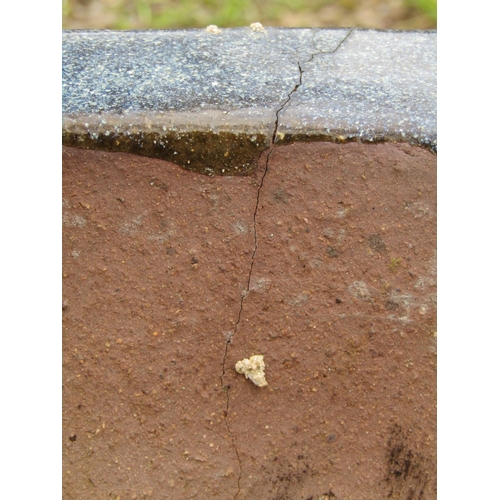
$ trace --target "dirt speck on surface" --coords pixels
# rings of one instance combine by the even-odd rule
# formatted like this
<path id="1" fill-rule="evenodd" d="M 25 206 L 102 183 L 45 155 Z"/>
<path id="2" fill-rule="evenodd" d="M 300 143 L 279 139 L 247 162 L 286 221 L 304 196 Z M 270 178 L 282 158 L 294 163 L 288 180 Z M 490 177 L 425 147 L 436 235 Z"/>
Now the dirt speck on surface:
<path id="1" fill-rule="evenodd" d="M 63 498 L 340 499 L 368 500 L 373 498 L 436 499 L 436 156 L 405 144 L 299 143 L 272 149 L 255 213 L 256 197 L 266 165 L 264 154 L 255 175 L 248 177 L 209 177 L 185 171 L 164 161 L 118 153 L 63 149 Z M 257 352 L 265 356 L 267 387 L 256 387 L 232 369 L 237 361 Z"/>

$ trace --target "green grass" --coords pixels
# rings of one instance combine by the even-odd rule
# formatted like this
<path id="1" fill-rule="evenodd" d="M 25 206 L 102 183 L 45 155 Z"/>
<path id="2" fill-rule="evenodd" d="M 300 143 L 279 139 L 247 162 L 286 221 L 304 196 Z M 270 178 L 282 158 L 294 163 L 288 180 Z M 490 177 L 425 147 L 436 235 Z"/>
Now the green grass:
<path id="1" fill-rule="evenodd" d="M 160 0 L 63 0 L 62 9 L 64 29 L 106 28 L 113 29 L 164 29 L 205 27 L 211 23 L 221 27 L 247 26 L 253 22 L 259 21 L 265 26 L 318 26 L 327 27 L 350 26 L 404 29 L 435 28 L 437 20 L 437 0 L 376 0 L 369 2 L 354 0 Z"/>
<path id="2" fill-rule="evenodd" d="M 408 0 L 408 4 L 424 14 L 431 20 L 437 23 L 437 0 Z"/>

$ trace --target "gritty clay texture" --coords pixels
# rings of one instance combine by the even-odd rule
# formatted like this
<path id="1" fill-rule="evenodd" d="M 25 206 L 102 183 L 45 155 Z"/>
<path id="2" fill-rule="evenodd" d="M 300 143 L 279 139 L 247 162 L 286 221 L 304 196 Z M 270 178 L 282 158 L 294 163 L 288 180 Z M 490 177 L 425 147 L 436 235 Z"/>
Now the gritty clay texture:
<path id="1" fill-rule="evenodd" d="M 235 368 L 236 372 L 240 373 L 245 375 L 245 378 L 250 379 L 256 386 L 260 387 L 264 387 L 268 385 L 268 384 L 265 378 L 265 367 L 264 356 L 260 355 L 254 355 L 249 358 L 241 360 L 236 363 Z"/>
<path id="2" fill-rule="evenodd" d="M 165 499 L 272 500 L 321 498 L 351 500 L 436 498 L 436 155 L 409 144 L 315 143 L 276 146 L 264 152 L 253 175 L 245 177 L 209 177 L 184 170 L 170 162 L 127 154 L 64 148 L 63 160 L 63 499 Z M 268 386 L 262 390 L 234 371 L 234 365 L 251 353 L 265 355 Z"/>

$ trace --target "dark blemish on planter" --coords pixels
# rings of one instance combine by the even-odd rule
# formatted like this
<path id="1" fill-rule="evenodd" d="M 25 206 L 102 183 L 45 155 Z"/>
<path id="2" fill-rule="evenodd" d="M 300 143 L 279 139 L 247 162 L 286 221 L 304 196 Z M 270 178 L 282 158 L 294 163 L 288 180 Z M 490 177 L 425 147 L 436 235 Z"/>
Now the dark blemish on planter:
<path id="1" fill-rule="evenodd" d="M 379 234 L 373 234 L 375 235 L 371 235 L 368 239 L 368 243 L 371 249 L 376 251 L 380 253 L 381 252 L 386 250 L 386 245 L 385 243 Z"/>
<path id="2" fill-rule="evenodd" d="M 124 133 L 120 131 L 112 132 L 109 129 L 92 133 L 82 124 L 76 123 L 70 131 L 64 131 L 62 141 L 64 146 L 113 152 L 125 152 L 170 161 L 189 171 L 207 175 L 230 176 L 250 175 L 255 171 L 260 154 L 270 146 L 268 136 L 261 134 L 252 135 L 223 132 L 196 131 L 179 133 L 168 130 L 162 133 L 143 130 Z"/>
<path id="3" fill-rule="evenodd" d="M 396 310 L 399 306 L 400 305 L 392 300 L 387 300 L 387 301 L 385 304 L 385 308 L 388 310 Z"/>
<path id="4" fill-rule="evenodd" d="M 332 357 L 335 353 L 335 349 L 330 347 L 325 350 L 325 356 L 328 357 Z"/>
<path id="5" fill-rule="evenodd" d="M 403 500 L 422 500 L 429 497 L 429 489 L 435 493 L 437 488 L 432 484 L 428 475 L 429 466 L 426 457 L 413 450 L 409 440 L 410 432 L 404 432 L 400 425 L 395 425 L 391 430 L 391 434 L 387 444 L 387 472 L 385 480 L 389 488 L 387 498 L 397 498 Z"/>
<path id="6" fill-rule="evenodd" d="M 149 184 L 154 187 L 158 188 L 161 190 L 168 191 L 168 187 L 166 183 L 155 177 L 149 180 Z"/>
<path id="7" fill-rule="evenodd" d="M 336 298 L 335 301 L 337 304 L 341 304 L 342 302 L 343 301 L 339 298 Z"/>
<path id="8" fill-rule="evenodd" d="M 337 249 L 333 248 L 335 247 L 328 246 L 326 250 L 326 255 L 327 253 L 328 257 L 336 258 L 339 255 Z"/>
<path id="9" fill-rule="evenodd" d="M 77 436 L 78 435 L 74 434 L 70 436 L 69 435 L 69 440 L 73 442 L 77 440 Z"/>
<path id="10" fill-rule="evenodd" d="M 332 441 L 333 443 L 336 439 L 336 435 L 334 434 L 330 434 L 327 438 L 327 442 L 331 443 Z"/>
<path id="11" fill-rule="evenodd" d="M 283 189 L 279 188 L 273 192 L 273 196 L 274 200 L 287 204 L 291 196 L 290 194 L 285 192 Z"/>
<path id="12" fill-rule="evenodd" d="M 337 498 L 337 496 L 330 490 L 327 492 L 326 492 L 321 495 L 312 496 L 306 499 L 309 500 L 313 500 L 316 498 L 318 498 L 324 500 L 336 500 Z"/>

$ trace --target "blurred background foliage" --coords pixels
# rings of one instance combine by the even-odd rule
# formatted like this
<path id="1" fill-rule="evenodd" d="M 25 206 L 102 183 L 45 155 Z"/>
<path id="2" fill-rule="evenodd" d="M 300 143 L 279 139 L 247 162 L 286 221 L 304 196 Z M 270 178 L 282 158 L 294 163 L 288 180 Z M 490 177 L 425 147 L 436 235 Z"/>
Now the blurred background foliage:
<path id="1" fill-rule="evenodd" d="M 435 29 L 437 25 L 437 0 L 257 0 L 63 0 L 63 29 L 159 29 L 200 28 L 212 24 L 222 27 L 248 26 L 251 22 L 260 22 L 265 26 L 304 27 L 355 27 L 385 29 Z"/>

